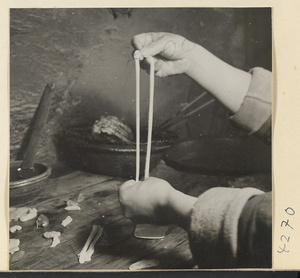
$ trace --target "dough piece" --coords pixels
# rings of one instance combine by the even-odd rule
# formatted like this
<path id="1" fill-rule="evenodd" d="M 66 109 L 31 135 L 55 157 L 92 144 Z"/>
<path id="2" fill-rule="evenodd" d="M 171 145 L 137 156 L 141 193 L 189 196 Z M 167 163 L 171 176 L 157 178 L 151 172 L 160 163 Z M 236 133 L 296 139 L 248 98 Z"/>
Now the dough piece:
<path id="1" fill-rule="evenodd" d="M 30 208 L 28 212 L 27 213 L 27 214 L 21 216 L 19 219 L 21 222 L 25 222 L 34 218 L 36 218 L 37 214 L 37 209 L 35 208 Z"/>
<path id="2" fill-rule="evenodd" d="M 61 233 L 56 231 L 52 231 L 50 232 L 46 232 L 42 235 L 46 238 L 49 239 L 53 238 L 51 246 L 49 247 L 54 247 L 58 245 L 60 243 L 60 239 L 59 238 L 61 235 Z"/>
<path id="3" fill-rule="evenodd" d="M 68 216 L 62 221 L 61 225 L 65 227 L 69 225 L 73 220 L 70 216 Z"/>
<path id="4" fill-rule="evenodd" d="M 14 233 L 23 229 L 22 228 L 20 225 L 15 225 L 11 227 L 10 230 L 11 233 Z"/>
<path id="5" fill-rule="evenodd" d="M 69 206 L 65 207 L 65 210 L 69 211 L 74 210 L 81 210 L 81 208 L 77 205 L 71 205 L 73 206 Z"/>
<path id="6" fill-rule="evenodd" d="M 21 207 L 19 208 L 13 207 L 9 209 L 9 217 L 10 221 L 15 220 L 17 220 L 22 216 L 28 213 L 28 212 L 30 208 L 26 207 Z"/>
<path id="7" fill-rule="evenodd" d="M 42 235 L 46 238 L 49 239 L 54 237 L 58 237 L 61 236 L 61 233 L 56 231 L 49 231 L 51 232 L 46 232 Z"/>
<path id="8" fill-rule="evenodd" d="M 9 252 L 10 254 L 14 254 L 15 252 L 19 251 L 20 240 L 18 239 L 10 239 L 9 242 Z"/>
<path id="9" fill-rule="evenodd" d="M 135 263 L 129 266 L 129 270 L 134 270 L 149 269 L 153 268 L 159 265 L 160 264 L 159 260 L 155 259 L 150 259 L 146 260 L 142 260 Z"/>
<path id="10" fill-rule="evenodd" d="M 58 245 L 60 242 L 60 241 L 59 237 L 53 237 L 53 239 L 52 243 L 50 247 L 54 247 Z"/>
<path id="11" fill-rule="evenodd" d="M 66 204 L 68 205 L 66 206 L 78 206 L 78 204 L 82 202 L 84 199 L 84 195 L 80 192 L 78 193 L 77 193 L 68 200 Z"/>

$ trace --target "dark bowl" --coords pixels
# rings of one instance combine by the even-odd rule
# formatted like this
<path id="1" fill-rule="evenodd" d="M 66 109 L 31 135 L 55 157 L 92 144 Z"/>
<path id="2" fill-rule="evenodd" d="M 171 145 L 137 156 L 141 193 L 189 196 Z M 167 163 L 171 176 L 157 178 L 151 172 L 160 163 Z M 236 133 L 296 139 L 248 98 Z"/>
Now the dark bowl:
<path id="1" fill-rule="evenodd" d="M 64 159 L 71 167 L 95 173 L 117 177 L 132 179 L 135 179 L 136 165 L 136 144 L 110 144 L 98 142 L 92 138 L 90 134 L 91 128 L 70 127 L 65 129 L 62 143 L 64 154 Z M 177 138 L 174 134 L 167 135 L 165 132 L 163 135 L 153 139 L 151 147 L 151 151 L 150 170 L 156 166 L 162 158 L 166 150 L 172 146 Z M 145 161 L 147 144 L 144 142 L 140 144 L 140 179 L 144 174 Z"/>
<path id="2" fill-rule="evenodd" d="M 265 172 L 271 173 L 271 146 L 267 145 L 256 138 L 252 137 L 226 138 L 215 138 L 207 136 L 202 138 L 189 140 L 177 143 L 166 152 L 164 159 L 168 165 L 176 169 L 202 174 L 213 175 L 244 175 Z"/>
<path id="3" fill-rule="evenodd" d="M 9 190 L 10 198 L 15 198 L 24 196 L 38 191 L 45 187 L 51 174 L 51 169 L 48 165 L 40 163 L 34 163 L 34 170 L 29 178 L 20 179 L 19 176 L 18 168 L 20 168 L 22 164 L 22 161 L 10 161 L 10 177 Z"/>

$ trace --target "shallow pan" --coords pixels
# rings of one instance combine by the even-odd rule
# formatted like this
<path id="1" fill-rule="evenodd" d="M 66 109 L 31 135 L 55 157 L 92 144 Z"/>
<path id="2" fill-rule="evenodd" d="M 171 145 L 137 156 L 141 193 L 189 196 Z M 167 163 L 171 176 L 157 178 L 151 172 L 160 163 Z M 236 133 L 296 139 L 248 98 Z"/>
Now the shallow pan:
<path id="1" fill-rule="evenodd" d="M 90 135 L 90 128 L 84 128 L 73 127 L 65 129 L 63 139 L 64 143 L 62 144 L 64 155 L 64 160 L 71 166 L 78 169 L 100 174 L 131 179 L 135 179 L 136 165 L 136 147 L 135 143 L 123 145 L 117 144 L 103 144 L 92 139 Z M 173 134 L 167 139 L 168 135 L 164 134 L 162 138 L 153 139 L 151 153 L 150 170 L 156 166 L 162 158 L 166 150 L 172 146 L 177 137 Z M 140 148 L 140 178 L 142 178 L 144 174 L 146 150 L 147 144 L 145 143 L 141 143 Z"/>
<path id="2" fill-rule="evenodd" d="M 230 138 L 221 138 L 203 137 L 198 139 L 189 140 L 177 143 L 165 153 L 164 159 L 168 165 L 176 169 L 181 170 L 210 175 L 243 175 L 271 171 L 271 146 L 265 144 L 258 139 L 252 137 Z"/>

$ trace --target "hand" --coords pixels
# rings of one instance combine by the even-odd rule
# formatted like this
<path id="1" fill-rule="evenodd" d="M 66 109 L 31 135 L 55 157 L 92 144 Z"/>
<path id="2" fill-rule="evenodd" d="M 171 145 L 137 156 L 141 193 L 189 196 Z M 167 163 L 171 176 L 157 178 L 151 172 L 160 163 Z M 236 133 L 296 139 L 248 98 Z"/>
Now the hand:
<path id="1" fill-rule="evenodd" d="M 156 75 L 160 77 L 164 77 L 177 74 L 182 74 L 187 72 L 189 68 L 191 61 L 190 57 L 190 53 L 194 48 L 196 44 L 188 40 L 181 36 L 169 33 L 159 32 L 161 33 L 145 33 L 137 35 L 133 38 L 133 43 L 137 50 L 134 54 L 134 57 L 141 60 L 146 59 L 150 64 L 149 58 L 153 56 L 155 64 Z M 164 58 L 165 59 L 157 59 L 156 54 Z"/>
<path id="2" fill-rule="evenodd" d="M 130 180 L 124 183 L 119 189 L 119 200 L 124 216 L 137 223 L 151 223 L 163 225 L 174 224 L 179 226 L 188 231 L 190 225 L 192 208 L 197 200 L 197 198 L 184 194 L 181 192 L 176 190 L 167 182 L 161 179 L 150 177 L 144 181 L 136 182 L 134 180 Z"/>
<path id="3" fill-rule="evenodd" d="M 168 196 L 173 189 L 170 184 L 163 180 L 156 178 L 150 177 L 144 181 L 136 182 L 134 180 L 130 180 L 124 183 L 119 189 L 119 200 L 124 216 L 128 218 L 137 223 L 148 223 L 165 224 L 169 224 L 167 220 L 167 204 Z"/>

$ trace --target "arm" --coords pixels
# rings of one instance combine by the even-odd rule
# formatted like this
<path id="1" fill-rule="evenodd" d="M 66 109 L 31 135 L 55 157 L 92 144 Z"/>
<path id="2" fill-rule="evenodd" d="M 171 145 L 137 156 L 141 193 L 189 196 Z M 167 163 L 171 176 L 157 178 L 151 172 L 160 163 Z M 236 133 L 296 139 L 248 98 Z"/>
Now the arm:
<path id="1" fill-rule="evenodd" d="M 256 267 L 270 267 L 271 249 L 271 195 L 254 188 L 247 188 L 241 189 L 216 187 L 205 192 L 197 198 L 184 194 L 176 190 L 163 180 L 151 177 L 142 182 L 128 181 L 119 188 L 119 200 L 124 215 L 137 223 L 152 223 L 164 225 L 175 224 L 185 229 L 189 235 L 191 250 L 196 264 L 201 268 L 211 268 Z"/>
<path id="2" fill-rule="evenodd" d="M 191 51 L 189 56 L 190 62 L 190 66 L 186 73 L 190 77 L 207 90 L 225 106 L 233 113 L 236 113 L 239 109 L 248 90 L 251 80 L 251 74 L 249 73 L 233 67 L 221 60 L 199 45 L 196 45 Z"/>
<path id="3" fill-rule="evenodd" d="M 271 242 L 272 238 L 271 228 L 272 212 L 270 199 L 271 195 L 253 188 L 225 188 L 217 187 L 211 189 L 200 195 L 194 206 L 191 218 L 191 224 L 189 234 L 191 250 L 195 261 L 200 268 L 209 268 L 213 269 L 218 268 L 253 267 L 271 267 Z"/>
<path id="4" fill-rule="evenodd" d="M 155 58 L 156 75 L 162 77 L 182 73 L 186 74 L 206 89 L 230 110 L 234 113 L 238 111 L 243 101 L 251 81 L 251 74 L 233 67 L 221 60 L 198 44 L 191 42 L 183 37 L 177 35 L 166 33 L 145 33 L 134 37 L 133 42 L 138 51 L 135 52 L 135 58 L 146 59 L 151 56 L 163 57 L 167 59 Z"/>
<path id="5" fill-rule="evenodd" d="M 271 131 L 272 97 L 271 93 L 272 87 L 272 73 L 261 68 L 254 68 L 248 73 L 233 67 L 221 60 L 201 46 L 190 41 L 181 36 L 168 33 L 145 33 L 134 36 L 133 43 L 137 50 L 135 51 L 134 56 L 139 59 L 149 61 L 149 57 L 153 57 L 155 61 L 156 76 L 163 77 L 179 74 L 185 74 L 192 78 L 205 88 L 234 114 L 230 119 L 241 127 L 249 132 L 257 135 L 266 141 L 270 143 Z"/>

